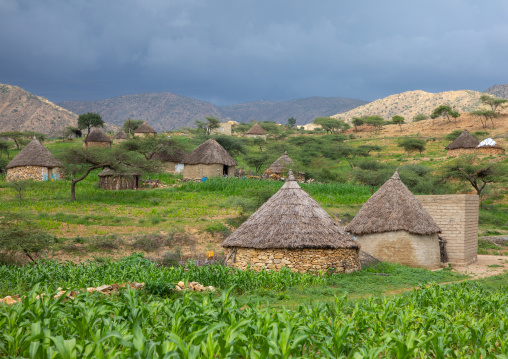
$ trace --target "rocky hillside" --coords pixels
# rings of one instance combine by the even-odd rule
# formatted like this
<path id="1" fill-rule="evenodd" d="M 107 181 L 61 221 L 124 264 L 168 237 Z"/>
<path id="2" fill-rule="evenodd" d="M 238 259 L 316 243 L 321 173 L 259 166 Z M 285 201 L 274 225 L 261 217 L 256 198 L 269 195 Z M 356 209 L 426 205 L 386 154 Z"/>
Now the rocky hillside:
<path id="1" fill-rule="evenodd" d="M 495 85 L 487 89 L 485 92 L 494 96 L 500 98 L 508 99 L 508 84 L 503 84 L 505 85 Z"/>
<path id="2" fill-rule="evenodd" d="M 6 85 L 0 84 L 0 132 L 14 130 L 31 130 L 54 136 L 66 126 L 76 126 L 78 116 L 67 110 L 54 104 L 46 99 L 32 94 L 16 86 Z"/>
<path id="3" fill-rule="evenodd" d="M 411 120 L 417 114 L 422 113 L 429 116 L 436 107 L 442 104 L 450 105 L 456 110 L 462 113 L 471 111 L 477 109 L 480 105 L 479 99 L 482 93 L 480 92 L 467 90 L 440 92 L 442 93 L 431 93 L 418 90 L 416 91 L 410 91 L 393 95 L 380 99 L 359 107 L 347 112 L 337 114 L 331 117 L 346 119 L 348 121 L 355 117 L 360 117 L 370 115 L 378 115 L 387 120 L 391 119 L 394 115 L 402 115 L 406 120 L 406 122 Z"/>

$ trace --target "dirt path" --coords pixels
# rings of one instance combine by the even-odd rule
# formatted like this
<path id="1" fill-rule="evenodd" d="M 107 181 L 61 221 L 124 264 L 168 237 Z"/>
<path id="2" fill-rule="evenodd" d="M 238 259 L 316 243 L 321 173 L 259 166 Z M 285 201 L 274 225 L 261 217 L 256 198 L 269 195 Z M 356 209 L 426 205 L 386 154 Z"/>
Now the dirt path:
<path id="1" fill-rule="evenodd" d="M 471 279 L 477 279 L 484 278 L 501 274 L 508 271 L 508 256 L 488 255 L 477 255 L 477 261 L 467 266 L 454 266 L 453 271 L 471 276 Z"/>

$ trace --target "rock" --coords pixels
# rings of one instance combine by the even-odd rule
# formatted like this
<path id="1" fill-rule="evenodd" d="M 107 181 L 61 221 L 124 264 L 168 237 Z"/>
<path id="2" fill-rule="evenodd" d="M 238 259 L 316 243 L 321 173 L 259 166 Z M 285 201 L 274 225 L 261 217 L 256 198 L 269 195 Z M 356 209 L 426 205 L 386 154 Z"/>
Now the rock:
<path id="1" fill-rule="evenodd" d="M 209 286 L 208 285 L 207 290 L 211 291 L 215 291 L 215 288 L 213 286 Z"/>
<path id="2" fill-rule="evenodd" d="M 110 285 L 105 285 L 95 288 L 96 291 L 104 292 L 112 290 L 114 288 Z"/>
<path id="3" fill-rule="evenodd" d="M 182 291 L 184 289 L 178 285 L 176 285 L 175 288 L 175 290 L 180 291 Z"/>
<path id="4" fill-rule="evenodd" d="M 7 305 L 11 305 L 16 303 L 20 301 L 18 297 L 18 299 L 16 299 L 10 296 L 6 296 L 5 298 L 1 299 L 0 298 L 0 302 L 1 302 Z"/>
<path id="5" fill-rule="evenodd" d="M 182 288 L 185 288 L 185 283 L 183 281 L 179 281 L 181 282 L 178 282 L 178 286 Z"/>

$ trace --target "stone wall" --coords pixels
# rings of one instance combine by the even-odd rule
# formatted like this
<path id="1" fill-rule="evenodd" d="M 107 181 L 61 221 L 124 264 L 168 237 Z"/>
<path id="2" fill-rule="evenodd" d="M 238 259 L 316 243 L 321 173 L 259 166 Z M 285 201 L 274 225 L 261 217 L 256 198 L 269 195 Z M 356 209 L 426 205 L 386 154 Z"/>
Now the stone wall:
<path id="1" fill-rule="evenodd" d="M 232 124 L 228 122 L 224 123 L 219 123 L 219 127 L 211 130 L 210 132 L 211 136 L 213 134 L 215 134 L 232 135 Z"/>
<path id="2" fill-rule="evenodd" d="M 398 231 L 360 235 L 356 238 L 363 251 L 376 258 L 382 261 L 393 262 L 413 267 L 432 269 L 440 268 L 440 250 L 437 234 L 429 235 L 417 235 L 402 231 Z"/>
<path id="3" fill-rule="evenodd" d="M 147 137 L 155 137 L 156 134 L 154 133 L 133 133 L 134 137 L 146 138 Z"/>
<path id="4" fill-rule="evenodd" d="M 487 146 L 483 146 L 476 149 L 476 152 L 480 154 L 493 155 L 503 154 L 505 153 L 505 149 L 501 148 L 501 147 Z"/>
<path id="5" fill-rule="evenodd" d="M 182 172 L 184 179 L 200 179 L 204 177 L 210 178 L 216 176 L 223 176 L 223 164 L 209 164 L 211 165 L 201 164 L 191 165 L 185 164 L 184 168 L 183 168 Z M 228 166 L 228 177 L 234 177 L 234 166 Z"/>
<path id="6" fill-rule="evenodd" d="M 7 181 L 11 181 L 31 179 L 36 181 L 59 180 L 63 173 L 61 169 L 56 167 L 55 168 L 51 168 L 36 166 L 21 166 L 7 169 L 6 178 Z"/>
<path id="7" fill-rule="evenodd" d="M 475 262 L 477 258 L 478 232 L 479 199 L 477 195 L 465 195 L 422 195 L 416 197 L 425 209 L 433 218 L 442 230 L 441 236 L 447 241 L 446 246 L 449 262 L 458 265 L 466 265 Z"/>
<path id="8" fill-rule="evenodd" d="M 286 267 L 299 272 L 315 272 L 322 270 L 334 269 L 338 272 L 353 272 L 361 269 L 358 249 L 267 249 L 237 248 L 233 267 L 244 270 L 249 266 L 255 270 L 268 269 L 277 270 Z M 232 251 L 230 248 L 227 252 Z"/>
<path id="9" fill-rule="evenodd" d="M 83 146 L 84 148 L 91 147 L 108 148 L 112 147 L 110 142 L 97 142 L 89 141 L 87 142 L 83 142 Z"/>
<path id="10" fill-rule="evenodd" d="M 447 156 L 455 156 L 464 155 L 475 154 L 476 152 L 476 148 L 458 148 L 456 149 L 448 149 L 447 152 Z"/>

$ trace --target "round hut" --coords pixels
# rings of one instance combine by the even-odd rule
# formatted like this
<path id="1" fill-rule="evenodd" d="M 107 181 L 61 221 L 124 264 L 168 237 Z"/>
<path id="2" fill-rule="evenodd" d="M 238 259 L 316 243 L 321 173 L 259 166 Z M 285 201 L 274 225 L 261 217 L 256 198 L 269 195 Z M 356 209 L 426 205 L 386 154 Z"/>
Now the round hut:
<path id="1" fill-rule="evenodd" d="M 288 155 L 286 150 L 284 154 L 271 164 L 268 169 L 264 173 L 264 177 L 278 180 L 283 174 L 287 173 L 290 167 L 294 165 L 293 161 Z"/>
<path id="2" fill-rule="evenodd" d="M 465 129 L 459 137 L 458 137 L 446 147 L 447 155 L 452 156 L 462 155 L 467 154 L 471 154 L 475 153 L 476 149 L 480 142 Z"/>
<path id="3" fill-rule="evenodd" d="M 155 136 L 157 132 L 146 122 L 145 121 L 142 125 L 137 128 L 134 132 L 134 137 L 144 137 Z"/>
<path id="4" fill-rule="evenodd" d="M 476 152 L 482 154 L 492 155 L 503 154 L 505 153 L 505 149 L 494 141 L 492 138 L 488 138 L 480 142 L 476 149 Z"/>
<path id="5" fill-rule="evenodd" d="M 341 226 L 308 194 L 300 187 L 290 170 L 288 179 L 278 192 L 274 195 L 253 214 L 221 244 L 226 250 L 226 264 L 241 269 L 245 269 L 249 266 L 255 269 L 271 269 L 278 270 L 284 266 L 300 272 L 315 271 L 333 269 L 340 272 L 352 272 L 360 269 L 359 246 L 357 242 L 343 230 Z"/>
<path id="6" fill-rule="evenodd" d="M 266 140 L 267 134 L 266 130 L 264 130 L 257 122 L 250 130 L 245 133 L 245 137 L 255 138 L 260 137 Z"/>
<path id="7" fill-rule="evenodd" d="M 169 146 L 162 146 L 152 155 L 151 160 L 156 160 L 162 162 L 165 170 L 168 173 L 180 173 L 183 168 L 183 161 L 185 157 L 185 152 L 181 149 L 177 147 Z"/>
<path id="8" fill-rule="evenodd" d="M 6 180 L 11 181 L 31 179 L 36 181 L 57 180 L 60 178 L 63 173 L 63 164 L 55 158 L 53 154 L 46 148 L 34 137 L 32 141 L 19 152 L 6 166 Z"/>
<path id="9" fill-rule="evenodd" d="M 442 231 L 416 198 L 402 182 L 397 170 L 394 175 L 384 184 L 379 189 L 362 207 L 358 213 L 345 229 L 356 237 L 363 251 L 379 260 L 398 263 L 410 266 L 433 269 L 440 267 L 440 250 L 438 234 Z"/>
<path id="10" fill-rule="evenodd" d="M 105 147 L 103 148 L 111 147 L 112 143 L 112 141 L 104 132 L 101 128 L 93 128 L 85 139 L 83 143 L 83 147 L 87 148 L 90 147 Z"/>
<path id="11" fill-rule="evenodd" d="M 225 176 L 234 177 L 235 166 L 238 164 L 219 143 L 213 139 L 209 139 L 183 158 L 184 167 L 182 172 L 184 179 L 200 179 L 204 177 Z"/>
<path id="12" fill-rule="evenodd" d="M 115 135 L 113 138 L 113 143 L 115 144 L 120 143 L 128 139 L 127 135 L 123 129 L 120 129 Z"/>
<path id="13" fill-rule="evenodd" d="M 130 189 L 134 190 L 140 188 L 140 175 L 133 173 L 119 173 L 109 168 L 105 168 L 103 171 L 98 174 L 99 180 L 99 187 L 104 190 L 123 190 Z"/>

